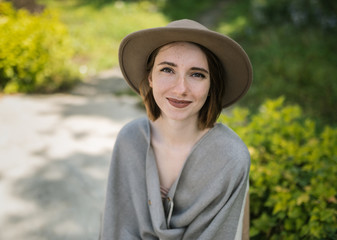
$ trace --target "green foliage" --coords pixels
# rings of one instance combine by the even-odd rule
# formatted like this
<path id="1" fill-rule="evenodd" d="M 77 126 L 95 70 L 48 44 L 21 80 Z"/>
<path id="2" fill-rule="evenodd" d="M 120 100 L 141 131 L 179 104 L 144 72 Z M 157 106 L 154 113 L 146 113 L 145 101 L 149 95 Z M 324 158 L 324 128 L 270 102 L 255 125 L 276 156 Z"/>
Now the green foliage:
<path id="1" fill-rule="evenodd" d="M 24 10 L 14 10 L 9 2 L 0 2 L 0 89 L 6 93 L 25 92 L 52 92 L 69 87 L 75 81 L 75 77 L 69 68 L 71 58 L 73 54 L 66 27 L 60 22 L 54 12 L 47 10 L 42 15 L 32 15 Z"/>
<path id="2" fill-rule="evenodd" d="M 149 1 L 113 1 L 105 0 L 97 1 L 78 0 L 60 1 L 40 0 L 39 3 L 44 4 L 50 8 L 57 9 L 60 13 L 60 18 L 68 27 L 75 53 L 74 63 L 81 68 L 81 72 L 87 74 L 94 74 L 99 71 L 114 67 L 118 65 L 118 47 L 123 37 L 132 32 L 142 29 L 166 25 L 167 21 L 163 14 L 159 12 L 158 7 Z"/>
<path id="3" fill-rule="evenodd" d="M 309 21 L 300 25 L 294 23 L 288 19 L 287 14 L 283 14 L 283 11 L 288 11 L 292 4 L 298 4 L 304 1 L 294 1 L 291 5 L 289 0 L 277 1 L 271 1 L 245 0 L 240 3 L 232 3 L 227 6 L 227 11 L 217 29 L 221 32 L 230 35 L 242 45 L 250 57 L 254 71 L 254 80 L 252 86 L 245 99 L 241 103 L 251 108 L 256 108 L 267 98 L 276 98 L 284 94 L 288 102 L 299 104 L 307 116 L 321 120 L 317 122 L 320 126 L 327 124 L 336 124 L 337 116 L 334 105 L 337 100 L 337 70 L 335 66 L 337 61 L 337 46 L 335 42 L 337 35 L 337 31 L 332 31 L 332 27 L 337 27 L 337 17 L 334 25 L 327 31 L 319 24 L 313 24 Z M 256 5 L 263 6 L 265 24 L 261 24 L 256 12 Z M 324 11 L 319 12 L 331 11 L 326 7 L 322 8 L 324 1 L 318 3 Z M 308 6 L 313 4 L 317 1 L 309 1 Z M 314 11 L 312 6 L 306 10 Z M 304 7 L 300 9 L 305 11 Z"/>
<path id="4" fill-rule="evenodd" d="M 280 24 L 289 23 L 298 26 L 317 26 L 326 29 L 337 29 L 337 2 L 328 0 L 309 0 L 311 1 L 305 0 L 250 0 L 252 7 L 253 12 L 256 22 L 263 25 L 270 24 Z"/>
<path id="5" fill-rule="evenodd" d="M 233 110 L 231 116 L 221 115 L 219 120 L 233 128 L 242 138 L 249 148 L 252 161 L 250 179 L 251 227 L 250 231 L 251 239 L 337 239 L 337 179 L 337 129 L 326 127 L 320 134 L 315 127 L 315 122 L 302 116 L 302 112 L 299 106 L 284 106 L 284 97 L 276 100 L 268 100 L 261 106 L 259 112 L 253 115 L 246 109 L 239 108 Z"/>
<path id="6" fill-rule="evenodd" d="M 195 19 L 203 12 L 213 7 L 215 3 L 219 2 L 219 0 L 201 0 L 197 1 L 193 0 L 163 0 L 161 6 L 162 4 L 162 10 L 171 20 L 184 19 L 184 18 Z M 158 0 L 156 1 L 159 2 Z"/>
<path id="7" fill-rule="evenodd" d="M 293 102 L 300 104 L 306 113 L 316 118 L 321 118 L 327 123 L 332 123 L 337 121 L 337 116 L 334 110 L 337 99 L 337 80 L 336 82 L 337 70 L 335 64 L 337 60 L 335 36 L 326 34 L 319 31 L 307 30 L 300 32 L 290 28 L 286 27 L 276 29 L 268 28 L 256 37 L 252 37 L 246 45 L 247 51 L 251 57 L 252 62 L 255 70 L 253 90 L 251 94 L 246 100 L 248 102 L 253 98 L 259 99 L 261 103 L 265 97 L 277 97 L 281 95 L 285 95 L 287 100 Z"/>

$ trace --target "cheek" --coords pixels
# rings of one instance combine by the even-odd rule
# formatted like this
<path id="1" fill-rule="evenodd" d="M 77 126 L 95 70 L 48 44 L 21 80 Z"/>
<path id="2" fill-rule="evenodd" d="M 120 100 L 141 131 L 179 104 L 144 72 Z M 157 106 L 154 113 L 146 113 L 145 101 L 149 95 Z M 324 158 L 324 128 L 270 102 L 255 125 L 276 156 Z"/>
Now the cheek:
<path id="1" fill-rule="evenodd" d="M 172 80 L 169 78 L 164 76 L 156 75 L 154 73 L 152 80 L 150 84 L 151 84 L 150 86 L 152 87 L 153 91 L 159 92 L 163 92 L 170 88 L 172 84 Z"/>
<path id="2" fill-rule="evenodd" d="M 202 96 L 206 97 L 206 99 L 208 95 L 209 96 L 210 89 L 210 85 L 211 84 L 207 83 L 206 84 L 200 87 L 199 91 L 199 95 Z"/>
<path id="3" fill-rule="evenodd" d="M 209 94 L 210 88 L 209 87 L 205 87 L 200 93 L 199 98 L 200 96 L 200 98 L 203 105 L 207 100 L 208 96 L 209 98 Z"/>

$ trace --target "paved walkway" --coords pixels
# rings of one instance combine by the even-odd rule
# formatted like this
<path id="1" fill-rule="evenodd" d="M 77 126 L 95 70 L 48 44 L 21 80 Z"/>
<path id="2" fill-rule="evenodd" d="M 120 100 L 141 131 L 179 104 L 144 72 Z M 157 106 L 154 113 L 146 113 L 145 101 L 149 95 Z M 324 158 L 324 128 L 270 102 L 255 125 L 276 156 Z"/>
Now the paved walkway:
<path id="1" fill-rule="evenodd" d="M 11 95 L 0 96 L 0 240 L 94 240 L 98 238 L 101 211 L 104 199 L 108 167 L 111 154 L 116 135 L 121 127 L 127 122 L 146 113 L 137 106 L 139 100 L 135 97 L 125 96 L 118 97 L 112 93 L 123 91 L 127 88 L 118 70 L 111 70 L 103 73 L 89 82 L 79 86 L 70 94 L 42 95 Z"/>

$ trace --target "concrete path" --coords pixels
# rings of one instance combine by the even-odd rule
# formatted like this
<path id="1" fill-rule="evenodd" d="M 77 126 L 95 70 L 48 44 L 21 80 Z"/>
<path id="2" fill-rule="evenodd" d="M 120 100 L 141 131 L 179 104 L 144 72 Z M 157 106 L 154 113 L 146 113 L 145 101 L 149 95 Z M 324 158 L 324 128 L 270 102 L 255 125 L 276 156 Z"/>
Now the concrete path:
<path id="1" fill-rule="evenodd" d="M 127 88 L 118 70 L 112 70 L 103 73 L 89 82 L 80 85 L 70 94 L 42 95 L 24 95 L 0 96 L 0 240 L 94 240 L 98 238 L 101 210 L 103 206 L 108 168 L 111 154 L 116 135 L 120 129 L 126 122 L 145 114 L 143 110 L 137 106 L 139 101 L 138 97 L 122 96 L 118 97 L 111 93 L 123 91 Z"/>

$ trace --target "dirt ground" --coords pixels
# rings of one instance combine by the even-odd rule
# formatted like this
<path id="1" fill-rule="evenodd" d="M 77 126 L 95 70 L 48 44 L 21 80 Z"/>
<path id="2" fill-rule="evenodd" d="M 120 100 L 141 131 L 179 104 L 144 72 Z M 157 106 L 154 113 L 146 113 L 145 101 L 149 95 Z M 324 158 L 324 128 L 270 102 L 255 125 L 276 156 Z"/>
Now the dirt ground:
<path id="1" fill-rule="evenodd" d="M 0 240 L 93 240 L 98 238 L 101 213 L 104 201 L 107 173 L 111 154 L 116 135 L 120 129 L 125 123 L 146 113 L 138 107 L 139 99 L 135 97 L 125 96 L 116 97 L 114 93 L 124 91 L 127 87 L 118 70 L 112 70 L 103 73 L 87 82 L 80 85 L 68 94 L 42 95 L 6 95 L 0 97 L 0 227 Z"/>

